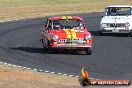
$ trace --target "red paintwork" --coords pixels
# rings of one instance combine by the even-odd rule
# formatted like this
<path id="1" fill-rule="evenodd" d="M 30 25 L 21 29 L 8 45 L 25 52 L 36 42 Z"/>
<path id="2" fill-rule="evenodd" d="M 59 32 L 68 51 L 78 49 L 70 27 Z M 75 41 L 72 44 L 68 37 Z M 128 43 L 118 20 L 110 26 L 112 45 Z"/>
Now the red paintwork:
<path id="1" fill-rule="evenodd" d="M 56 35 L 60 38 L 66 38 L 67 34 L 66 33 L 63 29 L 58 29 L 60 30 L 49 30 L 49 33 Z M 85 32 L 76 32 L 77 39 L 78 38 L 84 38 L 85 35 L 89 35 L 90 33 L 86 30 L 88 29 L 81 29 L 80 28 L 80 31 L 84 31 Z M 75 29 L 75 30 L 79 31 L 79 30 L 79 29 Z"/>
<path id="2" fill-rule="evenodd" d="M 67 34 L 64 30 L 66 29 L 62 29 L 54 30 L 48 29 L 48 33 L 53 34 L 51 35 L 56 35 L 60 38 L 58 39 L 66 39 L 67 38 Z M 76 38 L 83 38 L 87 35 L 91 35 L 90 31 L 89 33 L 88 30 L 86 28 L 84 29 L 73 29 L 76 31 L 75 35 L 76 33 Z M 53 16 L 55 17 L 51 17 L 48 19 L 53 20 L 58 20 L 62 19 L 62 16 Z M 59 45 L 60 44 L 56 44 L 58 43 L 52 40 L 50 40 L 51 46 L 61 46 L 61 44 Z M 83 20 L 81 17 L 76 16 L 69 16 L 73 18 L 72 19 L 80 20 L 84 21 Z M 92 44 L 92 36 L 91 39 L 85 42 L 84 46 L 87 44 L 91 46 Z M 83 44 L 77 44 L 77 46 L 83 46 Z M 80 31 L 81 31 L 81 32 L 80 33 Z M 67 45 L 67 44 L 66 43 L 66 45 Z"/>

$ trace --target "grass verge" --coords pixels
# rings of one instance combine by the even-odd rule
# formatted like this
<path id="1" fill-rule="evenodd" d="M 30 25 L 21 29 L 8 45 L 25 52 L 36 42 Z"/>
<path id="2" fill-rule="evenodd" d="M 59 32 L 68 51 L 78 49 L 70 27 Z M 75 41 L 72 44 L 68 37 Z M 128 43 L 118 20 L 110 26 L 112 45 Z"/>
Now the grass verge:
<path id="1" fill-rule="evenodd" d="M 79 88 L 80 86 L 77 78 L 68 77 L 54 74 L 51 75 L 50 73 L 42 73 L 34 71 L 30 71 L 22 69 L 11 67 L 10 67 L 6 65 L 0 65 L 0 88 Z"/>
<path id="2" fill-rule="evenodd" d="M 5 65 L 0 65 L 0 88 L 85 88 L 83 87 L 81 86 L 78 80 L 78 78 L 70 77 L 59 75 L 47 73 L 42 73 L 34 71 L 28 70 L 12 67 Z M 87 86 L 86 88 L 132 88 L 132 86 Z"/>
<path id="3" fill-rule="evenodd" d="M 26 0 L 26 2 L 23 0 L 0 0 L 0 18 L 1 20 L 6 19 L 10 19 L 23 18 L 36 17 L 40 17 L 50 15 L 67 14 L 71 13 L 75 13 L 92 12 L 98 12 L 103 11 L 104 7 L 108 5 L 115 4 L 132 4 L 132 0 L 66 0 L 68 1 L 60 0 L 47 0 L 49 1 L 43 0 Z"/>

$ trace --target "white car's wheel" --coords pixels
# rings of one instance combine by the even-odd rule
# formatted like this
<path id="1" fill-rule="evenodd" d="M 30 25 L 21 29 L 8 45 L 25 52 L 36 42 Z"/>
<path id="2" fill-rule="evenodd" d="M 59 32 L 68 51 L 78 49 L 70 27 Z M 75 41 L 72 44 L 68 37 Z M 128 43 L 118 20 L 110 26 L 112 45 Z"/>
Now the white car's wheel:
<path id="1" fill-rule="evenodd" d="M 99 33 L 102 37 L 104 34 L 101 30 Z"/>
<path id="2" fill-rule="evenodd" d="M 131 38 L 132 36 L 132 30 L 129 35 L 130 35 Z"/>

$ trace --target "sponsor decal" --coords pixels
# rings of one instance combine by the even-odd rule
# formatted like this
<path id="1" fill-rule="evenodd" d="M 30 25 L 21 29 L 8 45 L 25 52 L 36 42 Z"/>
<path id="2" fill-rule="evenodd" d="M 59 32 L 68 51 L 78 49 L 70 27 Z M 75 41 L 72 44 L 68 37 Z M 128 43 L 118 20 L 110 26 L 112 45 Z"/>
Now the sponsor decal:
<path id="1" fill-rule="evenodd" d="M 64 30 L 66 33 L 67 38 L 70 39 L 70 38 L 75 39 L 77 38 L 76 33 L 74 30 L 75 29 L 64 29 Z"/>
<path id="2" fill-rule="evenodd" d="M 66 34 L 67 38 L 72 38 L 71 35 L 71 31 L 70 33 L 69 29 L 64 29 L 64 30 Z"/>
<path id="3" fill-rule="evenodd" d="M 66 19 L 67 17 L 66 16 L 62 16 L 62 19 Z"/>
<path id="4" fill-rule="evenodd" d="M 72 43 L 69 45 L 76 46 L 77 39 L 76 32 L 75 33 L 74 29 L 65 29 L 64 31 L 66 32 L 67 40 L 66 42 L 68 43 Z"/>
<path id="5" fill-rule="evenodd" d="M 83 38 L 71 39 L 73 38 L 69 39 L 58 39 L 60 40 L 57 42 L 63 43 L 61 42 L 70 43 L 83 43 Z"/>
<path id="6" fill-rule="evenodd" d="M 85 32 L 82 30 L 78 30 L 80 29 L 75 30 L 75 29 L 72 31 L 79 32 Z"/>
<path id="7" fill-rule="evenodd" d="M 81 72 L 82 76 L 83 77 L 79 78 L 79 81 L 82 86 L 95 85 L 119 85 L 117 86 L 121 85 L 126 86 L 130 86 L 131 85 L 131 81 L 129 80 L 115 80 L 117 79 L 112 80 L 106 79 L 107 80 L 101 79 L 89 79 L 89 76 L 88 71 L 85 71 L 84 68 L 83 66 Z"/>
<path id="8" fill-rule="evenodd" d="M 72 16 L 64 16 L 60 17 L 63 19 L 72 19 Z"/>
<path id="9" fill-rule="evenodd" d="M 74 29 L 69 30 L 71 31 L 72 37 L 74 39 L 78 38 L 77 37 L 76 35 L 76 31 L 74 31 Z"/>

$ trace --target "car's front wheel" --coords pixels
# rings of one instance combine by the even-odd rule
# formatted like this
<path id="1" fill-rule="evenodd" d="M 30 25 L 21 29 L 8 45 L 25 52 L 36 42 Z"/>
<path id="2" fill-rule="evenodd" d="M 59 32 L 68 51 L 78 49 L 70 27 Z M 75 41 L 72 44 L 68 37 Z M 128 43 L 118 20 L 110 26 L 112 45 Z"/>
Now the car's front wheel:
<path id="1" fill-rule="evenodd" d="M 48 49 L 45 45 L 43 39 L 40 39 L 41 42 L 45 51 L 49 50 Z"/>
<path id="2" fill-rule="evenodd" d="M 87 55 L 91 55 L 92 53 L 92 48 L 88 48 L 85 52 Z"/>
<path id="3" fill-rule="evenodd" d="M 130 36 L 131 38 L 132 36 L 132 29 L 129 34 Z"/>
<path id="4" fill-rule="evenodd" d="M 47 49 L 48 53 L 51 53 L 52 51 L 50 43 L 50 41 L 46 42 L 49 43 L 47 45 Z"/>
<path id="5" fill-rule="evenodd" d="M 102 36 L 106 35 L 101 31 L 99 31 L 99 35 Z"/>

